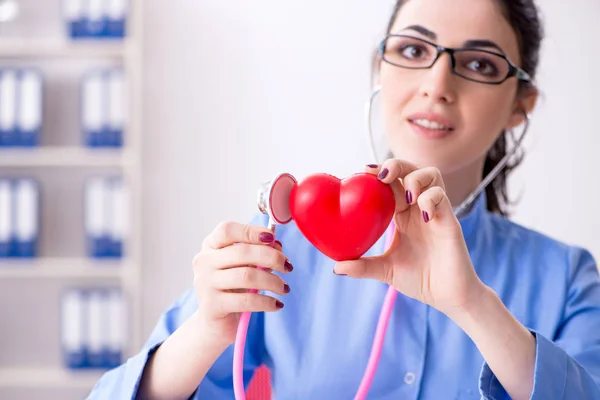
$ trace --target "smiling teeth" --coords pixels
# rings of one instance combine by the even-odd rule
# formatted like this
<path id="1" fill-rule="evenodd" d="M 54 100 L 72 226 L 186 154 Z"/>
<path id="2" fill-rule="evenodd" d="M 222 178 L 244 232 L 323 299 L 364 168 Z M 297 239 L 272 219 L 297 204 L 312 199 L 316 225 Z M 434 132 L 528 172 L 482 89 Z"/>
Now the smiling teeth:
<path id="1" fill-rule="evenodd" d="M 444 125 L 440 124 L 436 122 L 423 119 L 416 119 L 418 120 L 413 120 L 413 124 L 414 123 L 425 128 L 435 130 L 449 130 L 450 128 Z"/>

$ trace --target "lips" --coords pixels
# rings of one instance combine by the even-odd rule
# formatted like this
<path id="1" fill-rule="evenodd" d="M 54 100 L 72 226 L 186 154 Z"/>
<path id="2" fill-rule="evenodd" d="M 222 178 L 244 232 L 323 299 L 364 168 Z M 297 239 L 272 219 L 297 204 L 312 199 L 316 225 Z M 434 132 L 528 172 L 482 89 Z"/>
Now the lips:
<path id="1" fill-rule="evenodd" d="M 430 113 L 418 113 L 410 115 L 407 119 L 414 133 L 420 136 L 429 139 L 442 139 L 450 135 L 454 131 L 456 126 L 450 119 L 445 117 L 440 114 Z"/>
<path id="2" fill-rule="evenodd" d="M 409 122 L 410 122 L 426 129 L 435 130 L 439 130 L 452 131 L 455 129 L 455 125 L 453 123 L 450 119 L 445 117 L 440 114 L 430 113 L 415 113 L 408 117 Z"/>

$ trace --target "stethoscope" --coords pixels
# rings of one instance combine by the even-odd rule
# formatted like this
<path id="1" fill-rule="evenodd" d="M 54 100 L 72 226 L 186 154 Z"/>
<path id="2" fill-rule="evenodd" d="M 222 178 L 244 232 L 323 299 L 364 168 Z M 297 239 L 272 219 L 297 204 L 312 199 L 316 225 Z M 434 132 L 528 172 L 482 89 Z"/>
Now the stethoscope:
<path id="1" fill-rule="evenodd" d="M 281 173 L 271 180 L 262 184 L 258 192 L 258 207 L 261 212 L 269 216 L 268 227 L 274 234 L 276 225 L 290 223 L 292 218 L 289 208 L 289 198 L 292 187 L 298 182 L 290 173 Z M 389 285 L 380 314 L 371 351 L 365 372 L 356 394 L 354 400 L 365 400 L 373 381 L 382 350 L 385 336 L 398 291 Z M 244 312 L 240 317 L 234 348 L 233 369 L 233 379 L 235 400 L 246 400 L 243 379 L 243 361 L 246 338 L 251 312 Z M 529 128 L 530 116 L 526 112 L 522 111 L 525 116 L 524 128 L 522 133 L 511 149 L 463 202 L 453 210 L 458 218 L 467 212 L 480 194 L 501 171 L 520 146 Z M 373 159 L 376 163 L 380 161 L 376 151 L 374 136 L 372 130 L 372 115 L 373 101 L 382 88 L 378 86 L 372 93 L 366 107 L 366 131 Z M 390 247 L 394 234 L 395 226 L 393 220 L 385 234 L 386 238 L 384 248 L 386 249 Z"/>

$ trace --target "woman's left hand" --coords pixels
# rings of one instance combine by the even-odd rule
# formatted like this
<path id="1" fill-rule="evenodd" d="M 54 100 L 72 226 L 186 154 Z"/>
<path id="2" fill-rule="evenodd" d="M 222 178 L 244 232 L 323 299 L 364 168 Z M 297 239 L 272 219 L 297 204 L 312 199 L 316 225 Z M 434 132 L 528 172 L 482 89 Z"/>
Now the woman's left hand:
<path id="1" fill-rule="evenodd" d="M 431 306 L 447 314 L 460 311 L 477 300 L 486 288 L 474 270 L 459 222 L 454 214 L 451 204 L 446 194 L 441 173 L 438 169 L 431 167 L 420 169 L 406 162 L 395 159 L 389 159 L 376 168 L 367 167 L 367 172 L 378 173 L 382 182 L 390 184 L 396 197 L 396 209 L 395 214 L 396 232 L 390 248 L 383 255 L 336 263 L 334 273 L 356 278 L 370 278 L 379 280 L 392 286 L 402 293 Z"/>

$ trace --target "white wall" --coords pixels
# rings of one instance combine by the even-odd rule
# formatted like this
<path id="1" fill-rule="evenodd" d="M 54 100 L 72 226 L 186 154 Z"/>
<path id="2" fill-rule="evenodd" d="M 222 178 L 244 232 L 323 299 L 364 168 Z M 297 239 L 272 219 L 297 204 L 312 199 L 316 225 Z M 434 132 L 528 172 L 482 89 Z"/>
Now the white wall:
<path id="1" fill-rule="evenodd" d="M 393 1 L 328 0 L 283 1 L 265 0 L 260 2 L 203 0 L 170 2 L 147 0 L 144 19 L 146 32 L 145 115 L 145 248 L 145 328 L 148 333 L 165 307 L 191 284 L 191 260 L 205 237 L 221 219 L 246 221 L 257 211 L 255 197 L 259 183 L 284 170 L 300 177 L 319 170 L 343 176 L 360 169 L 370 159 L 363 136 L 363 108 L 369 92 L 370 53 L 382 35 Z M 579 0 L 568 5 L 558 0 L 542 0 L 548 38 L 538 81 L 544 94 L 534 118 L 528 142 L 530 150 L 525 163 L 513 180 L 514 196 L 522 191 L 522 199 L 514 219 L 561 239 L 586 246 L 600 259 L 600 219 L 596 202 L 600 195 L 596 180 L 600 131 L 597 127 L 597 94 L 600 90 L 599 58 L 596 39 L 600 37 L 600 3 L 596 0 Z"/>

